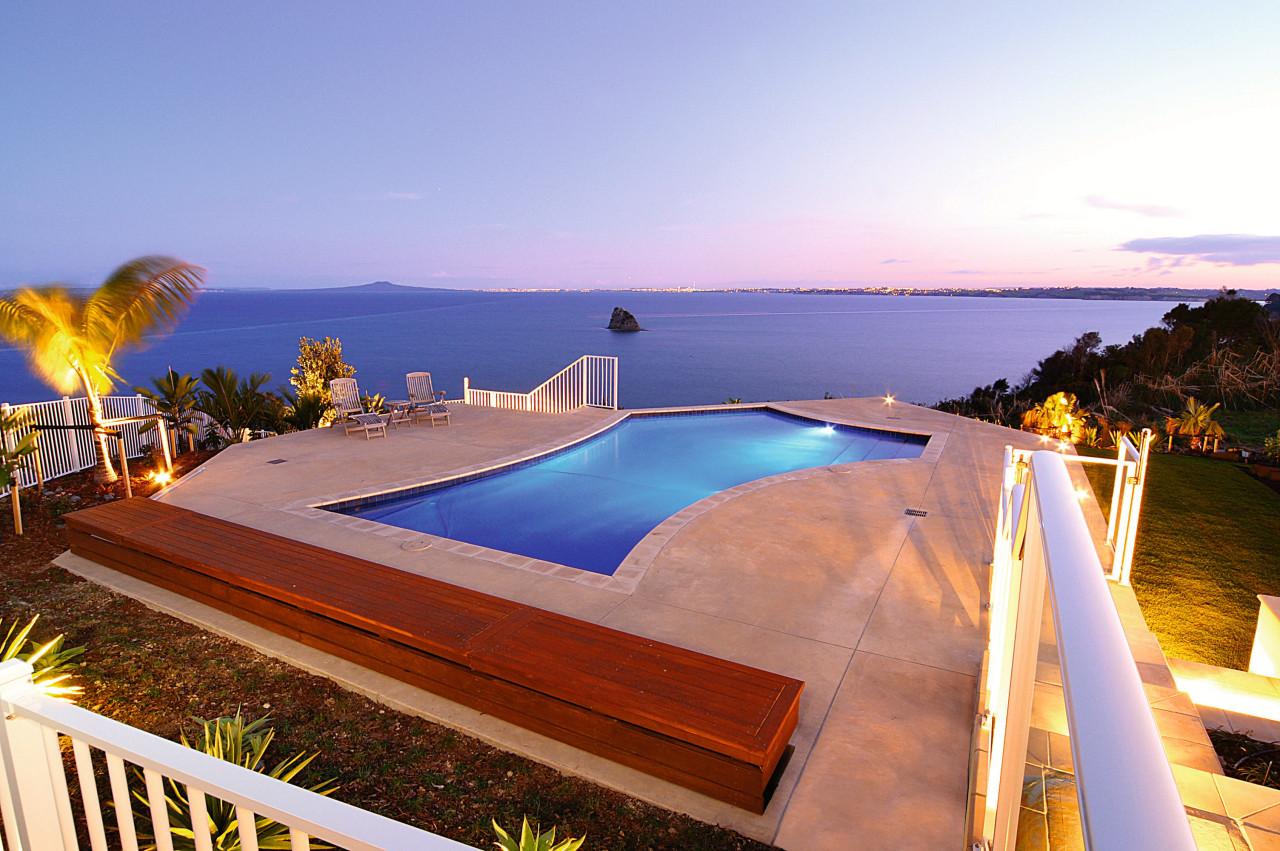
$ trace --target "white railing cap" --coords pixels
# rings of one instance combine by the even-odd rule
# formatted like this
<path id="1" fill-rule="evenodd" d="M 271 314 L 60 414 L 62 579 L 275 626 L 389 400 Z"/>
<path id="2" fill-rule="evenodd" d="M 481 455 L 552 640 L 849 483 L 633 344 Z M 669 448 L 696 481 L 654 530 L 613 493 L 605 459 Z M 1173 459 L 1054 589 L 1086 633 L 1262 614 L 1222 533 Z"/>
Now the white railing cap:
<path id="1" fill-rule="evenodd" d="M 1032 481 L 1044 539 L 1044 548 L 1081 817 L 1087 847 L 1092 851 L 1131 849 L 1138 838 L 1142 847 L 1172 851 L 1195 851 L 1196 844 L 1148 701 L 1065 462 L 1057 452 L 1039 450 L 1031 456 Z"/>
<path id="2" fill-rule="evenodd" d="M 426 851 L 475 851 L 471 847 L 275 779 L 153 735 L 73 705 L 36 693 L 25 693 L 0 702 L 0 708 L 57 731 L 218 798 L 245 807 L 261 815 L 353 851 L 398 851 L 405 848 Z"/>

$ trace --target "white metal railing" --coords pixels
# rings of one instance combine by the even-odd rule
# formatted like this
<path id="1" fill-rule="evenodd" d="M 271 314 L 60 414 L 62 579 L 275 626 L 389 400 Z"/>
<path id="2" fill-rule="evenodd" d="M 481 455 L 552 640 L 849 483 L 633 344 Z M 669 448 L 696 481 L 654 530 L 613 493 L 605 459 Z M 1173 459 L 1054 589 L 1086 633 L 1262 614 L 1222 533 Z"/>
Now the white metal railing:
<path id="1" fill-rule="evenodd" d="M 86 397 L 64 397 L 58 400 L 17 405 L 0 404 L 0 410 L 19 413 L 26 423 L 84 427 L 75 429 L 63 428 L 42 431 L 39 438 L 38 451 L 43 478 L 52 479 L 93 467 L 96 459 Z M 157 413 L 150 402 L 140 395 L 100 397 L 103 418 L 109 420 L 144 416 Z M 123 438 L 127 457 L 136 459 L 160 441 L 158 429 L 140 434 L 141 422 L 132 422 L 110 426 L 114 430 L 118 430 Z M 36 483 L 37 476 L 34 464 L 29 464 L 19 471 L 19 481 L 23 488 Z M 212 421 L 201 412 L 195 412 L 195 423 L 205 427 Z M 8 488 L 0 488 L 0 496 L 7 494 Z"/>
<path id="2" fill-rule="evenodd" d="M 540 413 L 562 413 L 586 406 L 617 410 L 617 357 L 585 355 L 529 393 L 481 390 L 470 387 L 469 378 L 464 378 L 464 400 L 466 404 Z"/>
<path id="3" fill-rule="evenodd" d="M 187 787 L 193 825 L 208 825 L 207 796 L 235 805 L 242 848 L 258 848 L 256 819 L 263 816 L 288 827 L 292 851 L 309 849 L 309 836 L 351 851 L 463 851 L 467 846 L 289 784 L 136 729 L 41 693 L 32 683 L 29 664 L 14 659 L 0 665 L 0 804 L 9 851 L 64 851 L 77 848 L 77 819 L 88 834 L 93 851 L 107 849 L 106 820 L 116 821 L 116 844 L 127 851 L 136 851 L 138 844 L 126 762 L 142 769 L 158 849 L 172 849 L 172 836 L 164 794 L 164 781 L 167 777 Z M 93 763 L 95 750 L 101 753 L 99 764 L 105 761 L 114 813 L 104 814 Z M 59 736 L 68 738 L 79 787 L 77 817 L 69 789 Z M 195 848 L 212 848 L 208 828 L 194 836 Z"/>
<path id="4" fill-rule="evenodd" d="M 1064 460 L 1082 464 L 1115 466 L 1116 470 L 1109 513 L 1106 542 L 1113 550 L 1111 579 L 1129 586 L 1134 551 L 1148 466 L 1149 453 L 1154 437 L 1150 429 L 1143 429 L 1137 446 L 1125 434 L 1118 442 L 1117 459 L 1112 459 L 1073 455 L 1064 455 Z M 1012 463 L 1026 466 L 1033 451 L 1010 448 Z"/>
<path id="5" fill-rule="evenodd" d="M 991 593 L 991 629 L 987 677 L 982 698 L 990 754 L 985 778 L 977 777 L 986 808 L 977 814 L 981 838 L 994 851 L 1014 849 L 1022 800 L 1032 707 L 1039 665 L 1057 666 L 1060 678 L 1085 846 L 1092 851 L 1133 848 L 1137 837 L 1141 847 L 1192 851 L 1196 846 L 1163 745 L 1063 456 L 1051 451 L 1037 451 L 1023 462 L 1007 447 L 999 507 Z"/>

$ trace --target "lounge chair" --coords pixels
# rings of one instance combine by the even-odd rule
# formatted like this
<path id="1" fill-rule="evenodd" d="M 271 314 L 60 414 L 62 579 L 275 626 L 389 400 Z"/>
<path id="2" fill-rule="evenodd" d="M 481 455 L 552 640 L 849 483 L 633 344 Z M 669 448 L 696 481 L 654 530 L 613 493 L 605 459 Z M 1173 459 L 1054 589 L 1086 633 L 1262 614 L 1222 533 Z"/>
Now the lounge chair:
<path id="1" fill-rule="evenodd" d="M 386 437 L 386 421 L 379 415 L 365 411 L 359 395 L 356 380 L 351 378 L 341 378 L 330 381 L 332 405 L 337 415 L 336 424 L 342 424 L 347 435 L 355 431 L 363 432 L 366 440 L 370 439 L 370 432 L 380 432 L 382 437 Z"/>
<path id="2" fill-rule="evenodd" d="M 418 422 L 423 417 L 429 418 L 433 428 L 438 419 L 443 421 L 446 425 L 450 424 L 448 407 L 443 403 L 444 391 L 434 391 L 430 372 L 411 372 L 406 375 L 406 380 L 409 398 L 412 403 L 411 412 Z"/>

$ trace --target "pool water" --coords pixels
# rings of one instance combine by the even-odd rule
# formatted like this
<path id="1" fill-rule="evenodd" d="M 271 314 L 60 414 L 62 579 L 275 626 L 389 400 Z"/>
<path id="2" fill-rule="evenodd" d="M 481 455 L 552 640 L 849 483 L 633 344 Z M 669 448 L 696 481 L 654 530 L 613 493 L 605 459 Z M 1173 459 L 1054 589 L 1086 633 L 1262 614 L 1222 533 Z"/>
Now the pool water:
<path id="1" fill-rule="evenodd" d="M 927 441 L 926 437 L 837 426 L 762 410 L 630 417 L 615 427 L 579 445 L 516 468 L 410 495 L 392 495 L 377 504 L 335 509 L 370 520 L 611 576 L 633 547 L 665 519 L 705 497 L 746 482 L 801 469 L 868 460 L 919 457 Z"/>

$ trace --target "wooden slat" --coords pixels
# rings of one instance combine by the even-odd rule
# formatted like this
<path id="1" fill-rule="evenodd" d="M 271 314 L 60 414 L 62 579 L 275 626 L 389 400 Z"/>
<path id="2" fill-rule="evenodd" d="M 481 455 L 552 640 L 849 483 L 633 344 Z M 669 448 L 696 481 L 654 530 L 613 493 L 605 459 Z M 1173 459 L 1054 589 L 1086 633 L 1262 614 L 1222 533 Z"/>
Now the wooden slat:
<path id="1" fill-rule="evenodd" d="M 768 786 L 797 723 L 802 681 L 556 614 L 162 503 L 133 498 L 66 515 L 71 551 L 237 616 L 285 636 L 538 732 L 754 811 L 762 813 Z"/>

